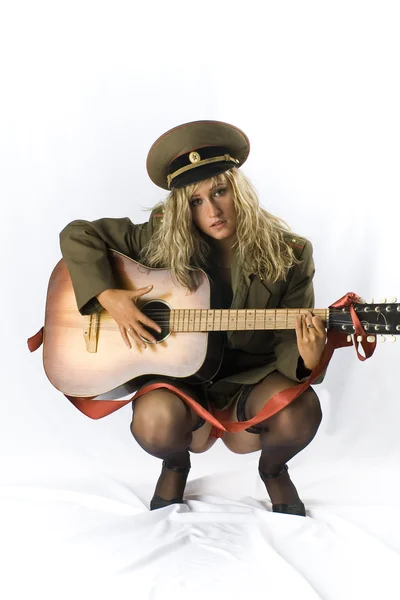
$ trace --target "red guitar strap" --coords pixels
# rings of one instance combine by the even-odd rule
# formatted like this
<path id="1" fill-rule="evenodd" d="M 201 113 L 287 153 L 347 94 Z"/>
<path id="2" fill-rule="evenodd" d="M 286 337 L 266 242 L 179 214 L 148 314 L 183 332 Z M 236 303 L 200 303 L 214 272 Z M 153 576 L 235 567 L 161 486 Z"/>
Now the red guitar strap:
<path id="1" fill-rule="evenodd" d="M 247 421 L 235 422 L 228 421 L 229 409 L 218 410 L 213 408 L 213 415 L 203 407 L 195 400 L 173 385 L 166 382 L 153 383 L 143 387 L 128 400 L 95 400 L 90 398 L 66 396 L 82 413 L 93 419 L 99 419 L 112 413 L 149 391 L 160 388 L 168 388 L 176 394 L 200 416 L 210 423 L 213 427 L 211 434 L 216 437 L 221 437 L 224 431 L 233 432 L 238 432 L 257 424 L 277 413 L 291 403 L 311 385 L 321 374 L 330 362 L 335 349 L 353 345 L 353 341 L 347 341 L 347 333 L 342 333 L 335 330 L 328 330 L 326 345 L 319 364 L 312 372 L 306 381 L 276 394 L 268 400 L 263 408 L 251 419 Z M 354 335 L 354 344 L 358 358 L 363 361 L 372 356 L 376 346 L 376 340 L 371 343 L 367 342 L 365 333 L 352 304 L 361 300 L 355 293 L 348 293 L 329 307 L 332 308 L 341 308 L 350 305 L 350 313 L 355 330 Z M 43 341 L 43 327 L 37 334 L 28 340 L 28 347 L 31 352 L 39 348 Z M 361 355 L 358 349 L 357 335 L 362 337 L 361 345 L 366 356 Z"/>
<path id="2" fill-rule="evenodd" d="M 42 328 L 33 336 L 29 338 L 28 338 L 27 342 L 28 346 L 28 349 L 32 352 L 36 351 L 42 344 L 43 343 L 43 339 L 44 327 L 40 327 Z"/>

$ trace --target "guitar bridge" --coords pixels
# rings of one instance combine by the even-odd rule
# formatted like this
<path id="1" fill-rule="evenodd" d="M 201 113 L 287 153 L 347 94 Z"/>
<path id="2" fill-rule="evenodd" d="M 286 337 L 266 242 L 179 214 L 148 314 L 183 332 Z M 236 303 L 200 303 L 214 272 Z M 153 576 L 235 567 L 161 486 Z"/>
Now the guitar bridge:
<path id="1" fill-rule="evenodd" d="M 95 313 L 93 314 L 84 316 L 84 331 L 83 333 L 86 345 L 86 348 L 89 353 L 97 353 L 98 337 L 100 319 L 100 313 Z"/>

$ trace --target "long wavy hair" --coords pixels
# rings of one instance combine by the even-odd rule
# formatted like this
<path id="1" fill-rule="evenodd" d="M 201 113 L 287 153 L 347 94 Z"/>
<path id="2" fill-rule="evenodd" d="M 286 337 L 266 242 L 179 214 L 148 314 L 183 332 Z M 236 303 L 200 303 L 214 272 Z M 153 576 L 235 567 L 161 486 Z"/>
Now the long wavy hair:
<path id="1" fill-rule="evenodd" d="M 299 262 L 285 239 L 290 229 L 285 222 L 269 213 L 261 207 L 257 193 L 248 179 L 236 167 L 207 181 L 218 184 L 227 183 L 232 189 L 237 219 L 236 230 L 236 238 L 233 246 L 236 252 L 239 266 L 263 279 L 273 282 L 285 280 L 289 269 Z M 163 221 L 150 240 L 149 244 L 142 250 L 141 258 L 149 267 L 169 268 L 178 282 L 193 292 L 197 287 L 196 269 L 206 268 L 212 248 L 207 238 L 193 222 L 189 200 L 201 183 L 197 183 L 183 188 L 173 189 L 165 201 L 156 205 L 153 210 L 160 210 L 164 212 Z"/>

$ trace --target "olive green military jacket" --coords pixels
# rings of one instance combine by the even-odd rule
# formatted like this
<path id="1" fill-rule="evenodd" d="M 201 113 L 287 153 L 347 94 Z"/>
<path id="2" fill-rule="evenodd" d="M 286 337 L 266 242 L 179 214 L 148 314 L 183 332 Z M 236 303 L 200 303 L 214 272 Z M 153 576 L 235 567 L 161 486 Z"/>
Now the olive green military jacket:
<path id="1" fill-rule="evenodd" d="M 117 284 L 108 257 L 108 249 L 114 249 L 136 260 L 162 219 L 162 213 L 153 211 L 148 222 L 134 225 L 129 218 L 105 218 L 90 222 L 81 220 L 73 221 L 60 234 L 61 250 L 70 274 L 79 311 L 83 314 L 88 314 L 101 310 L 101 306 L 95 296 L 107 289 L 116 288 Z M 209 390 L 217 394 L 223 394 L 237 388 L 237 384 L 257 383 L 275 369 L 294 381 L 304 381 L 307 377 L 306 371 L 298 371 L 299 355 L 294 330 L 280 331 L 241 331 L 227 332 L 227 341 L 225 349 L 231 368 L 229 374 L 216 379 Z M 314 274 L 314 266 L 311 243 L 305 239 L 291 236 L 288 240 L 301 263 L 290 268 L 286 281 L 271 283 L 241 269 L 234 258 L 231 271 L 231 282 L 233 294 L 231 309 L 252 308 L 310 308 L 314 306 L 314 294 L 312 281 Z M 322 376 L 316 382 L 322 382 Z"/>

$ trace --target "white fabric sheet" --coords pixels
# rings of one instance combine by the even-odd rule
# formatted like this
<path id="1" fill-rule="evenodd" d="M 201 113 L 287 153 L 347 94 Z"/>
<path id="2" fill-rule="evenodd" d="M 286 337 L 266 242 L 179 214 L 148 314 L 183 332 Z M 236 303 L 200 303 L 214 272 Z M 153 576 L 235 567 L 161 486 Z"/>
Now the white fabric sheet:
<path id="1" fill-rule="evenodd" d="M 255 477 L 256 461 L 253 456 L 240 461 L 241 466 L 191 480 L 187 487 L 187 505 L 178 505 L 151 512 L 135 492 L 135 486 L 112 493 L 105 481 L 90 493 L 52 487 L 3 486 L 0 495 L 3 565 L 2 585 L 8 592 L 7 598 L 21 598 L 28 588 L 47 598 L 57 589 L 59 597 L 107 597 L 111 594 L 122 599 L 133 597 L 155 599 L 192 597 L 217 599 L 229 595 L 234 598 L 263 593 L 277 600 L 293 597 L 302 599 L 399 598 L 398 580 L 400 527 L 397 517 L 398 507 L 386 498 L 377 499 L 371 489 L 371 482 L 393 499 L 399 496 L 399 482 L 388 484 L 394 473 L 391 469 L 359 468 L 357 474 L 343 464 L 329 467 L 329 475 L 325 466 L 299 467 L 292 470 L 308 508 L 308 518 L 272 514 L 259 480 Z M 140 492 L 145 486 L 137 482 Z M 222 452 L 210 451 L 220 457 Z"/>

